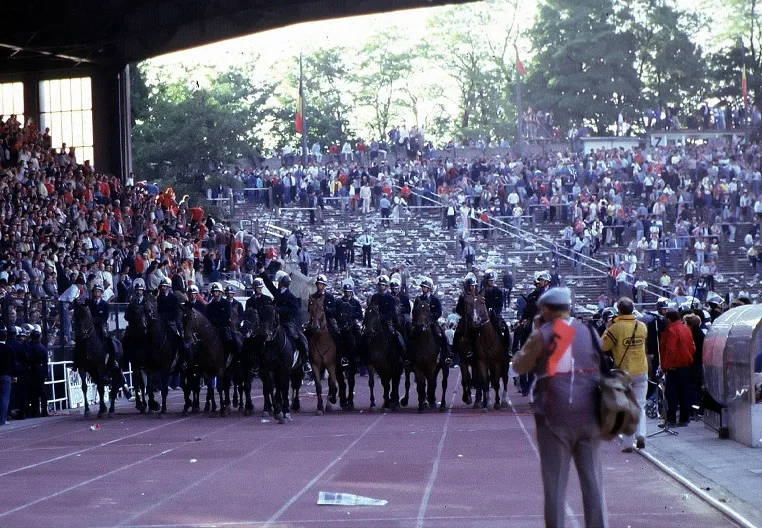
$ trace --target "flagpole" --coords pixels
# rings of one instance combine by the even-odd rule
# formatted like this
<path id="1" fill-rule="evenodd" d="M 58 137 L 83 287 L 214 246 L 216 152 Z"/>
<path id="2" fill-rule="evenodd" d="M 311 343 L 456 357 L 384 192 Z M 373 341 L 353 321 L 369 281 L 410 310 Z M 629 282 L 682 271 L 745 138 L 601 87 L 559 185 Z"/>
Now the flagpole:
<path id="1" fill-rule="evenodd" d="M 301 140 L 302 148 L 302 167 L 306 169 L 307 163 L 307 124 L 305 112 L 304 92 L 303 87 L 303 77 L 302 56 L 300 52 L 300 81 L 299 86 L 301 106 L 300 110 L 301 114 L 302 128 Z"/>
<path id="2" fill-rule="evenodd" d="M 523 146 L 522 119 L 523 110 L 522 112 L 521 81 L 521 75 L 517 67 L 515 68 L 516 82 L 516 110 L 517 126 L 516 149 L 519 156 L 522 156 Z M 516 59 L 516 66 L 519 64 L 519 60 L 518 49 L 515 43 L 514 44 Z"/>

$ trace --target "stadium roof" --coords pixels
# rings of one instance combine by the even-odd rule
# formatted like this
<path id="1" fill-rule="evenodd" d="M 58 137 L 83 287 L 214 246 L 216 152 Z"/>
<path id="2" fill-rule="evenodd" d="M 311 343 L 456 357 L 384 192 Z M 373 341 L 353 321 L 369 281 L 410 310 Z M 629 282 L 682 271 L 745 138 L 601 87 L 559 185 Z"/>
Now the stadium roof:
<path id="1" fill-rule="evenodd" d="M 68 0 L 54 4 L 47 0 L 29 0 L 8 3 L 3 9 L 3 28 L 0 32 L 0 73 L 17 73 L 29 71 L 54 70 L 91 65 L 100 65 L 117 67 L 159 55 L 301 22 L 463 2 L 464 0 L 152 0 Z"/>

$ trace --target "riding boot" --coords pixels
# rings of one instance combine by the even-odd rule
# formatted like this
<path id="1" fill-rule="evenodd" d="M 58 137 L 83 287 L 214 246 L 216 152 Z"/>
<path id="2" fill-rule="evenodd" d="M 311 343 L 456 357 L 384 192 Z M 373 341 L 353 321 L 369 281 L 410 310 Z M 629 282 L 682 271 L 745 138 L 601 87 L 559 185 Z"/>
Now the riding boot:
<path id="1" fill-rule="evenodd" d="M 310 363 L 308 349 L 308 345 L 306 339 L 303 335 L 299 335 L 296 340 L 296 344 L 302 363 L 303 372 L 306 374 L 312 373 L 312 368 Z"/>
<path id="2" fill-rule="evenodd" d="M 406 346 L 404 340 L 402 336 L 399 332 L 395 331 L 394 333 L 398 347 L 398 352 L 402 365 L 406 368 L 411 367 L 411 362 L 409 358 L 408 358 Z"/>

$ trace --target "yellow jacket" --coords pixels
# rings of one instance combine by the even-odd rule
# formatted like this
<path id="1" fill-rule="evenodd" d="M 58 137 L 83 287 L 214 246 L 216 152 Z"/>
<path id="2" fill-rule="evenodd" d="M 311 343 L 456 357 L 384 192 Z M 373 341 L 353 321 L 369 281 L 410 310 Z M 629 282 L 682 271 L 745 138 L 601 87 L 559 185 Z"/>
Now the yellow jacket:
<path id="1" fill-rule="evenodd" d="M 648 373 L 645 345 L 647 336 L 647 328 L 645 324 L 637 321 L 634 315 L 620 315 L 614 319 L 614 323 L 605 331 L 602 337 L 602 348 L 604 352 L 612 352 L 615 366 L 634 376 Z M 633 322 L 637 327 L 633 338 Z"/>

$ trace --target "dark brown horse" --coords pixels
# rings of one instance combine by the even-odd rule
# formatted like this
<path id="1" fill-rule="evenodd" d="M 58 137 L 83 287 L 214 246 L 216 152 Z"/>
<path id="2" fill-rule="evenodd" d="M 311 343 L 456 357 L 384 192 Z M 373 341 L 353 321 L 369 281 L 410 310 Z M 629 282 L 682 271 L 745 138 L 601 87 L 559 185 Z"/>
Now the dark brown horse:
<path id="1" fill-rule="evenodd" d="M 318 297 L 310 297 L 308 305 L 309 320 L 305 328 L 310 336 L 308 343 L 309 347 L 309 356 L 315 382 L 315 387 L 317 398 L 317 414 L 322 415 L 324 410 L 322 390 L 322 377 L 327 371 L 328 377 L 328 402 L 325 406 L 325 412 L 332 412 L 331 404 L 336 404 L 338 388 L 336 377 L 336 345 L 329 329 L 327 317 L 324 308 L 324 296 Z"/>
<path id="2" fill-rule="evenodd" d="M 431 327 L 430 320 L 431 305 L 430 301 L 416 300 L 417 314 L 416 320 L 412 321 L 412 326 L 408 343 L 408 349 L 416 381 L 418 396 L 418 411 L 423 412 L 428 407 L 436 407 L 436 380 L 440 368 L 438 360 L 439 350 L 439 342 Z M 443 369 L 442 398 L 440 405 L 440 411 L 446 411 L 446 393 L 449 368 Z"/>
<path id="3" fill-rule="evenodd" d="M 264 337 L 264 344 L 262 352 L 261 375 L 265 397 L 272 396 L 273 416 L 282 424 L 291 420 L 289 400 L 289 381 L 296 394 L 294 398 L 294 408 L 298 411 L 298 391 L 303 378 L 303 372 L 294 345 L 288 337 L 286 331 L 281 327 L 278 313 L 274 305 L 266 304 L 258 310 L 261 332 Z"/>
<path id="4" fill-rule="evenodd" d="M 157 384 L 162 398 L 160 414 L 165 414 L 167 409 L 166 401 L 168 394 L 169 376 L 180 368 L 181 351 L 178 346 L 179 337 L 173 334 L 173 330 L 159 318 L 155 302 L 149 301 L 144 304 L 144 309 L 147 315 L 147 343 L 149 348 L 146 354 L 146 369 L 151 377 L 158 383 L 149 383 L 149 409 L 156 407 L 153 390 Z"/>
<path id="5" fill-rule="evenodd" d="M 111 374 L 110 403 L 108 410 L 108 418 L 112 417 L 114 410 L 116 394 L 119 389 L 117 373 L 111 373 L 108 365 L 111 361 L 108 357 L 109 351 L 107 347 L 107 343 L 102 340 L 94 324 L 90 309 L 81 301 L 74 301 L 73 306 L 74 313 L 73 324 L 76 346 L 78 347 L 77 362 L 84 400 L 84 415 L 87 419 L 90 415 L 87 391 L 87 376 L 96 384 L 99 398 L 99 408 L 98 417 L 102 418 L 106 413 L 107 409 L 104 398 L 105 388 Z"/>
<path id="6" fill-rule="evenodd" d="M 135 402 L 135 406 L 142 414 L 148 410 L 148 401 L 147 394 L 149 381 L 146 366 L 146 355 L 149 349 L 148 338 L 148 315 L 144 303 L 138 304 L 133 302 L 128 305 L 125 314 L 125 318 L 128 324 L 122 339 L 122 344 L 125 351 L 125 360 L 129 362 L 132 367 Z"/>
<path id="7" fill-rule="evenodd" d="M 368 370 L 368 380 L 370 392 L 370 410 L 375 412 L 376 408 L 374 392 L 375 374 L 378 374 L 384 389 L 383 402 L 383 409 L 398 410 L 400 405 L 399 400 L 399 386 L 402 373 L 402 365 L 395 348 L 394 337 L 381 318 L 376 305 L 371 305 L 366 312 L 361 334 L 364 352 L 364 360 Z"/>
<path id="8" fill-rule="evenodd" d="M 359 324 L 357 324 L 351 311 L 339 312 L 338 322 L 339 330 L 341 337 L 340 347 L 343 347 L 343 356 L 349 360 L 349 364 L 345 367 L 338 366 L 337 374 L 339 389 L 339 401 L 342 409 L 348 411 L 354 410 L 354 396 L 355 380 L 358 367 L 358 360 L 357 356 L 361 340 Z"/>
<path id="9" fill-rule="evenodd" d="M 226 412 L 224 393 L 224 388 L 228 386 L 223 344 L 219 335 L 203 314 L 193 308 L 190 303 L 184 303 L 183 308 L 183 327 L 186 346 L 190 346 L 193 360 L 186 373 L 186 380 L 194 379 L 199 380 L 203 378 L 207 387 L 207 400 L 211 400 L 213 406 L 217 404 L 214 398 L 213 379 L 216 377 L 218 391 L 220 399 L 220 415 L 224 416 Z M 185 402 L 183 412 L 185 414 L 192 405 L 190 394 L 193 386 L 186 381 L 183 385 Z"/>
<path id="10" fill-rule="evenodd" d="M 483 295 L 477 295 L 473 304 L 473 310 L 466 311 L 466 318 L 476 317 L 477 321 L 472 322 L 471 327 L 476 331 L 472 334 L 474 349 L 474 355 L 477 377 L 476 382 L 481 392 L 481 408 L 486 411 L 489 405 L 489 388 L 491 384 L 495 394 L 494 408 L 498 410 L 502 407 L 500 396 L 500 381 L 504 376 L 506 366 L 503 341 L 499 334 L 490 320 Z M 477 392 L 477 403 L 480 396 Z"/>

